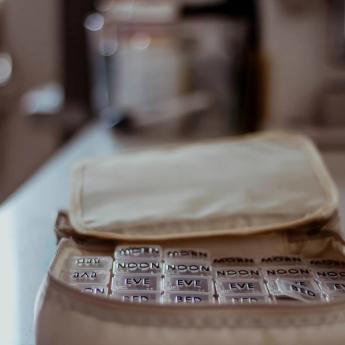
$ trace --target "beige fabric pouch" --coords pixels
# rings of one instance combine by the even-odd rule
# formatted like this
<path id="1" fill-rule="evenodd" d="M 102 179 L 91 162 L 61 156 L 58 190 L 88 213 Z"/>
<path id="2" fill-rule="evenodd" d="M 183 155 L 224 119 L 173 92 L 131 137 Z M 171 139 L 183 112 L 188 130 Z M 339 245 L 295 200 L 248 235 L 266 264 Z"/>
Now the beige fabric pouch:
<path id="1" fill-rule="evenodd" d="M 112 254 L 117 243 L 157 243 L 164 246 L 207 248 L 212 256 L 300 254 L 307 257 L 326 257 L 343 258 L 344 245 L 337 218 L 337 191 L 317 151 L 311 142 L 302 135 L 274 132 L 247 136 L 236 139 L 204 142 L 182 146 L 170 146 L 134 152 L 125 152 L 111 157 L 80 163 L 74 170 L 69 213 L 58 218 L 57 235 L 61 238 L 55 258 L 38 294 L 35 320 L 37 345 L 81 344 L 85 345 L 136 344 L 186 344 L 192 342 L 198 344 L 291 344 L 299 342 L 303 344 L 342 344 L 345 337 L 345 303 L 270 305 L 169 305 L 131 304 L 99 296 L 84 295 L 57 278 L 67 257 L 73 254 Z"/>

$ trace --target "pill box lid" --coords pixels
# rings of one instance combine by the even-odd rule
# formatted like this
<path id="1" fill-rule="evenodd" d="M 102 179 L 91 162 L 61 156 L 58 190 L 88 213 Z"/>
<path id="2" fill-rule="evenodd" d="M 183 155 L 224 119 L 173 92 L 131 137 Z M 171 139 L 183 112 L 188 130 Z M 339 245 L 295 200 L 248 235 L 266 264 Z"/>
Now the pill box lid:
<path id="1" fill-rule="evenodd" d="M 171 145 L 136 151 L 126 151 L 107 157 L 80 162 L 73 171 L 69 214 L 70 222 L 77 233 L 84 235 L 105 239 L 142 240 L 153 240 L 204 237 L 223 235 L 245 235 L 270 231 L 299 230 L 315 227 L 331 229 L 330 222 L 337 215 L 338 199 L 337 190 L 316 148 L 308 138 L 300 134 L 283 132 L 265 132 L 257 134 L 187 144 Z"/>

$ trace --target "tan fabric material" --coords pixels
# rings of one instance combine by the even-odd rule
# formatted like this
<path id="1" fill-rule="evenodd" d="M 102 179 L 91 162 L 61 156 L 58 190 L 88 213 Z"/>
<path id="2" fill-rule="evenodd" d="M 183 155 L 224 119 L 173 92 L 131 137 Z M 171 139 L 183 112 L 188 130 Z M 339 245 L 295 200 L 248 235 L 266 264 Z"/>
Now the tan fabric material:
<path id="1" fill-rule="evenodd" d="M 209 249 L 213 255 L 249 255 L 298 254 L 317 255 L 335 253 L 335 247 L 341 252 L 344 245 L 336 243 L 327 234 L 309 233 L 310 238 L 291 236 L 282 230 L 300 225 L 321 224 L 327 229 L 327 222 L 337 210 L 337 192 L 313 145 L 301 136 L 278 133 L 269 133 L 233 141 L 222 141 L 117 155 L 113 157 L 81 164 L 74 174 L 70 214 L 73 226 L 80 232 L 104 238 L 146 240 L 150 239 L 159 240 L 161 245 L 202 247 Z M 86 249 L 69 240 L 62 240 L 50 271 L 39 292 L 35 311 L 36 345 L 95 345 L 129 344 L 152 345 L 171 344 L 226 345 L 301 344 L 305 345 L 343 344 L 345 337 L 345 304 L 285 306 L 274 305 L 260 306 L 223 306 L 137 305 L 80 293 L 57 279 L 67 256 L 71 254 L 83 254 Z M 106 249 L 102 246 L 96 249 L 101 251 Z"/>
<path id="2" fill-rule="evenodd" d="M 128 304 L 115 300 L 83 294 L 67 285 L 57 279 L 67 257 L 71 255 L 90 255 L 90 249 L 104 253 L 105 247 L 98 245 L 78 245 L 72 240 L 65 239 L 60 242 L 56 257 L 38 295 L 35 314 L 36 345 L 90 345 L 137 344 L 146 345 L 177 344 L 186 345 L 191 343 L 200 345 L 219 344 L 233 345 L 306 344 L 320 345 L 329 344 L 342 344 L 345 336 L 345 303 L 319 305 L 279 306 L 217 306 L 144 305 Z M 291 252 L 282 233 L 264 234 L 242 239 L 238 238 L 202 239 L 195 241 L 194 247 L 203 246 L 210 250 L 212 255 L 224 255 L 230 251 L 234 255 L 258 255 L 287 254 Z M 189 240 L 183 240 L 181 246 L 187 246 Z M 108 252 L 114 249 L 108 247 Z M 169 241 L 166 245 L 172 245 Z M 327 253 L 327 257 L 332 257 Z"/>
<path id="3" fill-rule="evenodd" d="M 46 302 L 40 310 L 37 325 L 37 345 L 102 345 L 125 344 L 157 345 L 168 344 L 228 345 L 249 344 L 275 345 L 300 344 L 306 345 L 343 344 L 345 336 L 344 319 L 344 305 L 324 311 L 312 313 L 299 309 L 284 313 L 277 311 L 273 313 L 267 313 L 267 318 L 263 317 L 265 310 L 248 312 L 247 308 L 239 314 L 230 308 L 209 310 L 195 307 L 192 314 L 181 308 L 170 308 L 165 312 L 156 308 L 138 306 L 136 309 L 131 306 L 126 310 L 95 305 L 88 306 L 85 300 L 80 300 L 65 292 L 61 293 L 57 287 L 51 285 L 47 290 Z M 255 318 L 264 325 L 254 327 L 249 323 L 255 322 Z"/>
<path id="4" fill-rule="evenodd" d="M 70 215 L 72 225 L 80 232 L 101 237 L 124 239 L 157 239 L 207 236 L 221 234 L 243 234 L 282 228 L 295 227 L 329 217 L 333 214 L 337 206 L 337 191 L 312 143 L 303 136 L 281 133 L 265 133 L 234 140 L 223 140 L 200 143 L 191 145 L 166 147 L 138 152 L 124 153 L 98 160 L 84 162 L 76 168 L 73 179 Z"/>
<path id="5" fill-rule="evenodd" d="M 72 240 L 65 239 L 60 242 L 56 257 L 38 295 L 36 306 L 36 333 L 37 345 L 84 344 L 111 345 L 117 343 L 136 344 L 139 338 L 142 345 L 169 344 L 188 344 L 192 342 L 198 344 L 296 344 L 323 344 L 326 338 L 332 344 L 338 344 L 345 335 L 343 324 L 345 320 L 345 304 L 284 306 L 225 306 L 217 305 L 209 307 L 169 305 L 158 306 L 128 304 L 115 300 L 83 294 L 73 289 L 57 279 L 64 266 L 66 259 L 72 255 L 95 255 L 95 253 L 109 255 L 114 248 L 97 245 L 78 245 Z M 182 240 L 179 245 L 207 248 L 213 256 L 218 255 L 223 256 L 230 252 L 234 255 L 258 255 L 291 254 L 291 250 L 283 233 L 250 236 L 246 238 L 230 237 L 207 239 L 200 239 L 196 241 Z M 332 255 L 329 251 L 324 254 L 328 257 L 339 255 L 334 249 Z M 322 245 L 315 253 L 319 256 L 324 249 Z M 309 245 L 313 246 L 313 241 L 308 241 Z M 173 243 L 168 242 L 164 245 L 169 246 Z M 296 254 L 303 254 L 297 250 Z M 327 247 L 332 251 L 332 246 Z"/>
<path id="6" fill-rule="evenodd" d="M 344 303 L 336 305 L 326 305 L 322 307 L 314 307 L 307 305 L 298 307 L 272 308 L 245 306 L 239 308 L 229 307 L 197 307 L 132 305 L 121 303 L 110 303 L 104 299 L 81 294 L 61 285 L 50 277 L 42 285 L 42 292 L 37 302 L 36 319 L 36 345 L 91 345 L 136 344 L 147 345 L 176 344 L 196 344 L 200 345 L 219 344 L 229 345 L 248 344 L 276 345 L 301 344 L 306 345 L 343 344 L 345 336 L 345 307 Z"/>

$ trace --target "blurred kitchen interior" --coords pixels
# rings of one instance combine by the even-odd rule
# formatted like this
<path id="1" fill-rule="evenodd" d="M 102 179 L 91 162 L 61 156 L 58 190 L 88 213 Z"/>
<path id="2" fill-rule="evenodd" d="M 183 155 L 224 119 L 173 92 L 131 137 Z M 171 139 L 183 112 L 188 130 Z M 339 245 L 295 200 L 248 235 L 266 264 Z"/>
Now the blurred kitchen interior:
<path id="1" fill-rule="evenodd" d="M 322 149 L 345 150 L 345 0 L 227 0 L 138 0 L 134 1 L 88 0 L 0 0 L 0 201 L 4 199 L 12 192 L 84 126 L 96 121 L 113 129 L 114 135 L 140 138 L 141 142 L 159 143 L 180 140 L 191 140 L 244 133 L 271 128 L 296 129 L 310 134 Z"/>

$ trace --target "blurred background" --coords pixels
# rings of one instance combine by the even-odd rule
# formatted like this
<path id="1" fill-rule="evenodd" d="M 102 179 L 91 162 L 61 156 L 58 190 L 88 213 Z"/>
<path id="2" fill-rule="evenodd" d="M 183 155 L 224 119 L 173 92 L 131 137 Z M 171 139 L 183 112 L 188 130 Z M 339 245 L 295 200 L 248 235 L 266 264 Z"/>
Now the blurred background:
<path id="1" fill-rule="evenodd" d="M 311 135 L 322 149 L 345 150 L 345 0 L 339 0 L 228 0 L 138 0 L 134 1 L 88 0 L 0 0 L 0 201 L 4 200 L 62 146 L 84 127 L 97 123 L 109 128 L 117 136 L 136 138 L 146 142 L 162 143 L 180 140 L 192 140 L 232 135 L 274 128 L 298 130 Z"/>

